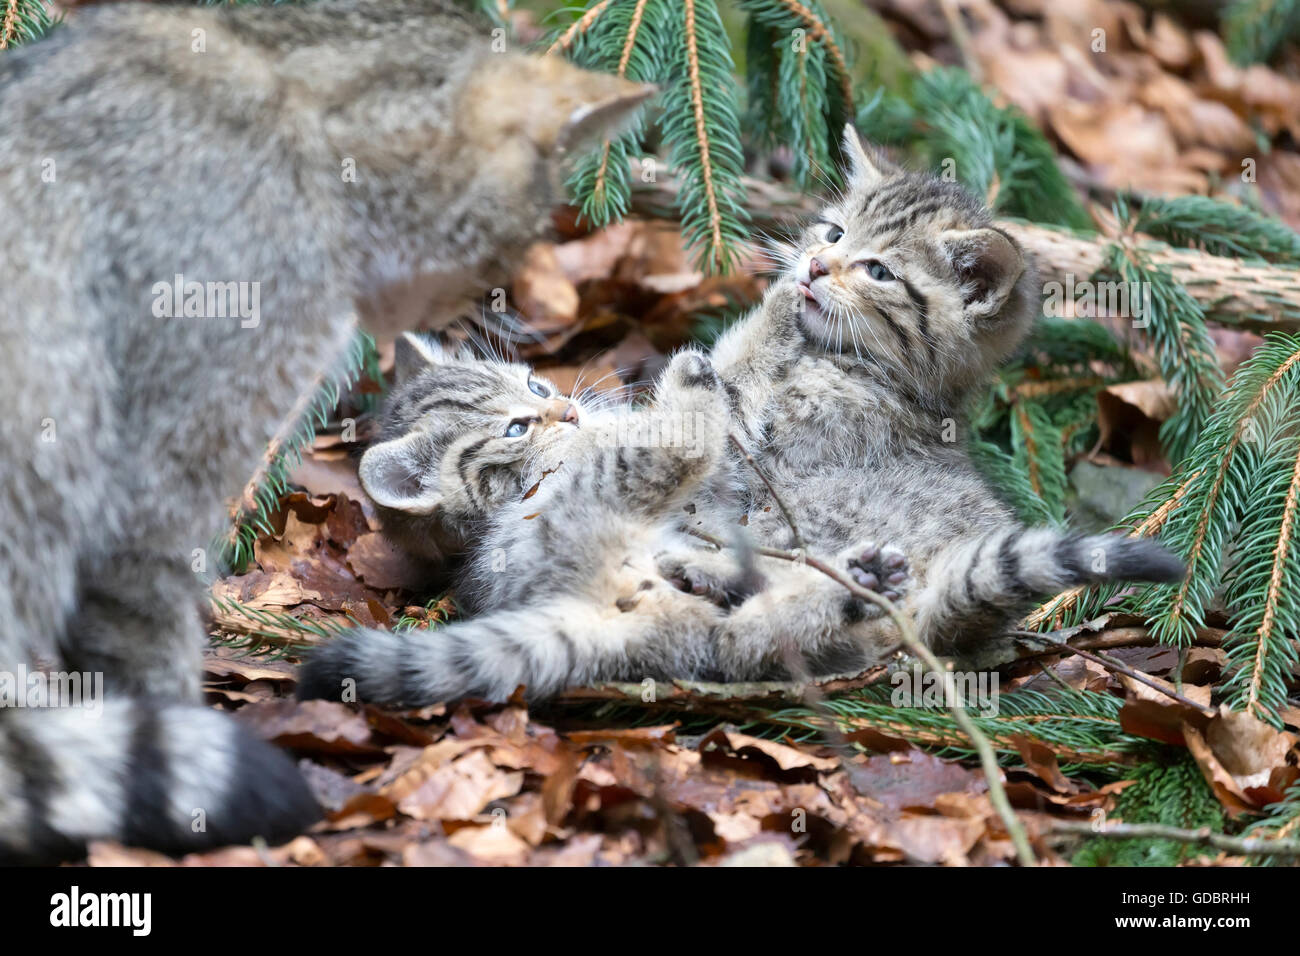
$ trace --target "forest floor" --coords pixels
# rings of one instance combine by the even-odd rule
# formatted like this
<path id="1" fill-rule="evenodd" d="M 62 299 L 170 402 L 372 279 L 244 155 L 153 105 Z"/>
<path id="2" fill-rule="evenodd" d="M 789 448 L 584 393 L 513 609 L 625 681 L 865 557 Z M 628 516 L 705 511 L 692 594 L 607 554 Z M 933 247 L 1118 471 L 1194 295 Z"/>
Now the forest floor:
<path id="1" fill-rule="evenodd" d="M 292 700 L 298 648 L 350 620 L 373 626 L 436 627 L 454 613 L 454 596 L 426 593 L 418 572 L 388 544 L 355 476 L 355 459 L 373 420 L 360 410 L 381 385 L 370 380 L 345 397 L 336 417 L 356 416 L 360 441 L 347 442 L 336 424 L 317 434 L 245 572 L 215 582 L 205 683 L 209 701 L 297 756 L 330 817 L 318 828 L 281 847 L 235 847 L 178 859 L 112 844 L 93 844 L 89 864 L 241 865 L 994 864 L 1015 862 L 1016 853 L 967 738 L 941 713 L 930 722 L 890 713 L 891 676 L 883 668 L 817 685 L 674 686 L 576 689 L 541 710 L 471 701 L 401 713 L 333 702 Z M 1185 653 L 1156 643 L 1139 621 L 1108 617 L 1066 636 L 1077 646 L 1109 655 L 1104 662 L 1025 643 L 1009 648 L 996 671 L 1001 717 L 983 724 L 1001 757 L 1006 790 L 1041 864 L 1124 862 L 1242 865 L 1246 855 L 1200 841 L 1117 841 L 1097 835 L 1102 823 L 1134 819 L 1236 832 L 1295 780 L 1300 709 L 1289 709 L 1282 730 L 1209 706 L 1227 668 L 1222 619 L 1212 619 Z M 1300 140 L 1296 69 L 1232 66 L 1217 35 L 1120 2 L 967 4 L 970 38 L 954 45 L 938 2 L 896 0 L 876 4 L 917 65 L 946 61 L 978 68 L 986 84 L 1048 131 L 1081 195 L 1102 209 L 1115 190 L 1232 195 L 1241 154 L 1252 152 L 1260 128 Z M 688 340 L 708 341 L 724 320 L 761 294 L 763 258 L 756 252 L 734 277 L 704 277 L 691 266 L 675 222 L 638 218 L 591 233 L 578 226 L 572 210 L 557 216 L 556 239 L 535 245 L 509 288 L 511 306 L 537 334 L 517 349 L 563 389 L 650 382 L 672 350 Z M 1101 396 L 1101 437 L 1071 464 L 1076 498 L 1112 521 L 1170 470 L 1153 436 L 1172 405 L 1164 385 L 1146 380 L 1108 388 Z M 1300 224 L 1300 154 L 1291 149 L 1260 157 L 1253 196 L 1294 227 Z M 1156 763 L 1208 782 L 1207 798 L 1170 817 L 1146 773 Z M 1092 741 L 1057 733 L 1050 700 L 1064 685 L 1096 706 L 1081 718 L 1078 703 L 1061 721 L 1096 725 Z M 1246 332 L 1215 331 L 1221 365 L 1230 372 L 1260 340 Z M 1115 53 L 1101 69 L 1086 54 L 1093 29 L 1103 28 Z M 391 372 L 392 341 L 380 343 L 381 371 Z M 843 717 L 836 733 L 820 733 L 832 708 Z M 1067 831 L 1093 824 L 1093 835 Z"/>

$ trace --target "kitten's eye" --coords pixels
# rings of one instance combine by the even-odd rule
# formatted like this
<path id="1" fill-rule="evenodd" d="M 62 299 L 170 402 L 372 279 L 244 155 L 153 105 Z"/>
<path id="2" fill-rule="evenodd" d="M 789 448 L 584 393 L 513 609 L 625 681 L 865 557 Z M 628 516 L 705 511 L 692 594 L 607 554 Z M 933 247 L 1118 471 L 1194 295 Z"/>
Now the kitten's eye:
<path id="1" fill-rule="evenodd" d="M 549 396 L 549 391 L 545 386 L 531 378 L 528 381 L 528 386 L 531 391 L 538 396 L 544 398 Z"/>
<path id="2" fill-rule="evenodd" d="M 844 230 L 838 226 L 832 225 L 827 229 L 826 241 L 832 244 L 838 242 L 840 238 L 844 235 Z"/>
<path id="3" fill-rule="evenodd" d="M 515 438 L 522 437 L 527 434 L 534 419 L 517 419 L 509 424 L 504 433 L 504 437 L 509 438 Z"/>
<path id="4" fill-rule="evenodd" d="M 896 280 L 896 276 L 886 267 L 878 261 L 871 260 L 865 263 L 869 276 L 874 280 L 883 282 Z"/>

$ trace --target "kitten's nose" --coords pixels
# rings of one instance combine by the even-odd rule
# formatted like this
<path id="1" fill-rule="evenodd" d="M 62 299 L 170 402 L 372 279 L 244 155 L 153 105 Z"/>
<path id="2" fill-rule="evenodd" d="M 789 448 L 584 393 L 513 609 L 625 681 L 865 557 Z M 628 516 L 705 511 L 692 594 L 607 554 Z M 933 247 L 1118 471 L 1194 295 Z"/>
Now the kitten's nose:
<path id="1" fill-rule="evenodd" d="M 811 282 L 821 276 L 828 275 L 829 271 L 825 264 L 817 257 L 813 257 L 810 261 L 809 266 L 809 281 Z"/>
<path id="2" fill-rule="evenodd" d="M 564 400 L 555 399 L 548 402 L 542 417 L 544 424 L 548 425 L 563 422 L 574 424 L 578 424 L 578 411 L 575 405 Z"/>

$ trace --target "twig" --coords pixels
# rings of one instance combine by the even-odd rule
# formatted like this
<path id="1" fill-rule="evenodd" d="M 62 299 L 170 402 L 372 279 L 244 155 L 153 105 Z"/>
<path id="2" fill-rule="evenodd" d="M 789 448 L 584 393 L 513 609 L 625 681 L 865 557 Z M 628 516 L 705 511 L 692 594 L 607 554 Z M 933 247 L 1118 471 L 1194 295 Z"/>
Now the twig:
<path id="1" fill-rule="evenodd" d="M 989 798 L 1000 817 L 1023 865 L 1032 866 L 1037 864 L 1024 827 L 1012 808 L 1002 782 L 1001 770 L 990 742 L 968 714 L 964 703 L 952 708 L 953 718 L 979 755 L 981 764 L 989 789 Z M 758 546 L 753 551 L 767 557 L 808 565 L 838 582 L 856 596 L 881 608 L 898 628 L 903 644 L 932 671 L 942 673 L 947 670 L 919 639 L 910 620 L 900 612 L 896 605 L 881 595 L 862 587 L 850 578 L 816 557 L 805 553 Z M 720 538 L 692 529 L 692 534 L 719 547 L 726 546 Z"/>
<path id="2" fill-rule="evenodd" d="M 764 472 L 757 463 L 753 457 L 745 448 L 734 433 L 729 433 L 728 438 L 760 479 L 777 505 L 790 528 L 795 546 L 802 550 L 804 546 L 802 538 L 792 513 L 787 507 Z"/>
<path id="3" fill-rule="evenodd" d="M 1216 716 L 1218 712 L 1214 709 L 1200 704 L 1161 684 L 1157 679 L 1137 670 L 1110 656 L 1082 649 L 1056 639 L 1045 633 L 1019 630 L 1009 632 L 1014 636 L 1037 640 L 1054 648 L 1076 654 L 1101 666 L 1109 671 L 1125 675 L 1209 717 Z"/>
<path id="4" fill-rule="evenodd" d="M 1105 824 L 1096 829 L 1091 822 L 1051 819 L 1047 826 L 1052 832 L 1116 839 L 1164 839 L 1182 843 L 1208 845 L 1221 850 L 1246 855 L 1262 855 L 1300 857 L 1300 841 L 1249 837 L 1236 837 L 1214 832 L 1208 828 L 1186 829 L 1158 824 Z"/>

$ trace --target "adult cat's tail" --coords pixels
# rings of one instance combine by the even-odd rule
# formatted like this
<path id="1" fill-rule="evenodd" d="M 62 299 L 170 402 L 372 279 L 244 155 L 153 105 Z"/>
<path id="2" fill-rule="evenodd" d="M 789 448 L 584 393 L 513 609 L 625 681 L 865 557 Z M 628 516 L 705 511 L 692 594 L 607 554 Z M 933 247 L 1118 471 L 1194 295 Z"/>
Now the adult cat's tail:
<path id="1" fill-rule="evenodd" d="M 501 701 L 523 684 L 529 699 L 545 698 L 565 688 L 603 680 L 685 677 L 707 673 L 710 659 L 709 636 L 716 608 L 701 600 L 661 586 L 642 595 L 643 605 L 603 610 L 579 599 L 563 599 L 525 608 L 497 611 L 432 630 L 352 630 L 315 651 L 302 666 L 297 693 L 300 699 L 360 700 L 392 706 L 415 707 L 470 696 Z"/>
<path id="2" fill-rule="evenodd" d="M 964 636 L 986 636 L 1031 609 L 1033 599 L 1075 586 L 1113 581 L 1169 582 L 1180 580 L 1186 572 L 1182 560 L 1157 541 L 1113 535 L 1064 534 L 1050 528 L 1013 528 L 994 531 L 976 538 L 959 541 L 938 554 L 927 569 L 926 582 L 915 603 L 920 634 L 933 644 L 960 640 Z"/>
<path id="3" fill-rule="evenodd" d="M 197 705 L 153 705 L 134 700 L 107 701 L 99 713 L 73 708 L 24 709 L 8 708 L 0 712 L 0 864 L 45 863 L 81 856 L 88 840 L 109 839 L 171 853 L 180 853 L 251 841 L 257 835 L 275 843 L 296 835 L 320 818 L 321 810 L 289 757 L 248 733 L 229 717 Z"/>

